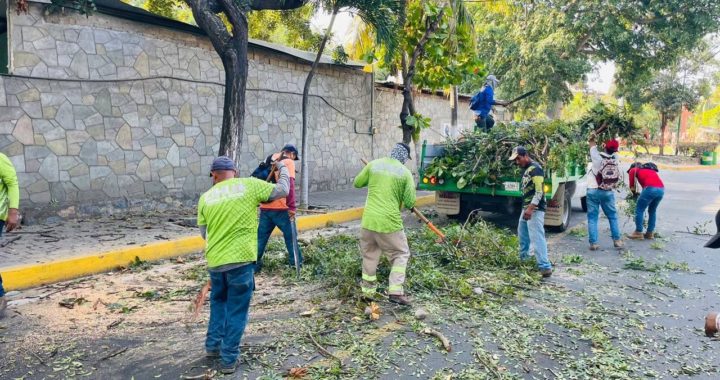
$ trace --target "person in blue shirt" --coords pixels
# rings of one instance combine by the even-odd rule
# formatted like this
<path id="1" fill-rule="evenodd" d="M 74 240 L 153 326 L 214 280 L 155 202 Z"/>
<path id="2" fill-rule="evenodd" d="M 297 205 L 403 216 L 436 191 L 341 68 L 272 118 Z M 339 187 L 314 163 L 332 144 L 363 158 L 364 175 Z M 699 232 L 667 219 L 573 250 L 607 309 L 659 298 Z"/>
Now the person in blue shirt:
<path id="1" fill-rule="evenodd" d="M 476 95 L 471 98 L 470 104 L 470 108 L 475 114 L 475 131 L 481 131 L 488 132 L 494 125 L 494 119 L 490 113 L 493 105 L 498 105 L 507 106 L 508 102 L 494 99 L 494 91 L 500 81 L 493 75 L 489 75 L 486 79 L 485 85 L 483 87 Z"/>

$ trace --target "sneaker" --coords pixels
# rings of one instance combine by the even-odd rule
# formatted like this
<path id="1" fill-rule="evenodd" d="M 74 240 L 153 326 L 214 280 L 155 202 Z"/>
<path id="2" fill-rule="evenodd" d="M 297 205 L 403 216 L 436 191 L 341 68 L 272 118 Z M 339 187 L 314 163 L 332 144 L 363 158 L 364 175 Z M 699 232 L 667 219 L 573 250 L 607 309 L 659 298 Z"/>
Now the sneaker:
<path id="1" fill-rule="evenodd" d="M 645 238 L 643 233 L 641 232 L 635 231 L 631 234 L 628 234 L 627 237 L 634 240 L 642 240 Z"/>
<path id="2" fill-rule="evenodd" d="M 655 236 L 654 232 L 648 232 L 644 234 L 644 239 L 651 240 L 652 240 L 656 237 Z"/>
<path id="3" fill-rule="evenodd" d="M 228 365 L 224 364 L 221 364 L 220 371 L 223 374 L 233 374 L 237 369 L 237 361 L 236 361 L 233 363 Z"/>
<path id="4" fill-rule="evenodd" d="M 540 272 L 543 278 L 547 278 L 551 277 L 552 273 L 553 273 L 552 269 L 541 269 Z"/>
<path id="5" fill-rule="evenodd" d="M 622 240 L 614 240 L 613 245 L 614 243 L 614 247 L 618 249 L 622 249 L 624 246 L 624 244 Z"/>
<path id="6" fill-rule="evenodd" d="M 7 301 L 5 296 L 1 297 L 0 298 L 0 318 L 1 318 L 5 315 L 5 311 L 7 307 Z"/>
<path id="7" fill-rule="evenodd" d="M 410 306 L 411 302 L 407 296 L 403 295 L 390 295 L 389 297 L 389 301 L 395 303 L 406 306 Z"/>
<path id="8" fill-rule="evenodd" d="M 593 244 L 595 243 L 591 244 L 590 245 L 589 250 L 592 251 L 598 251 L 600 248 L 601 247 L 597 244 Z"/>

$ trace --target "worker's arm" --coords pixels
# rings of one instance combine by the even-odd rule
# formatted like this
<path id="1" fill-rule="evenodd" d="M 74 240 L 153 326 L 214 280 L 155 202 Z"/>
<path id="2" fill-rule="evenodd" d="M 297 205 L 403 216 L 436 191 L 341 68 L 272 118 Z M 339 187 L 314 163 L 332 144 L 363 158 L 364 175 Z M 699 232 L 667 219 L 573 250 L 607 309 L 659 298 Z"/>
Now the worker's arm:
<path id="1" fill-rule="evenodd" d="M 416 202 L 416 194 L 414 181 L 412 177 L 412 174 L 408 173 L 406 177 L 404 190 L 403 195 L 403 204 L 405 208 L 409 209 L 414 207 Z"/>
<path id="2" fill-rule="evenodd" d="M 592 144 L 590 150 L 590 154 L 592 165 L 592 170 L 594 174 L 598 174 L 596 173 L 599 172 L 602 161 L 602 157 L 599 152 L 597 146 L 594 144 Z"/>
<path id="3" fill-rule="evenodd" d="M 354 182 L 354 187 L 357 188 L 362 188 L 368 185 L 369 181 L 369 176 L 370 172 L 369 169 L 372 163 L 368 163 L 370 164 L 365 165 L 359 174 L 355 177 Z"/>
<path id="4" fill-rule="evenodd" d="M 268 201 L 270 201 L 281 198 L 287 197 L 290 188 L 289 173 L 288 169 L 282 161 L 276 161 L 275 165 L 280 174 L 275 187 L 270 194 Z"/>
<path id="5" fill-rule="evenodd" d="M 198 204 L 198 209 L 197 224 L 199 228 L 201 237 L 206 240 L 207 240 L 207 223 L 205 219 L 203 214 L 204 204 L 204 200 L 201 196 L 201 198 Z"/>
<path id="6" fill-rule="evenodd" d="M 628 171 L 629 178 L 629 187 L 631 191 L 631 192 L 635 193 L 635 182 L 637 174 L 637 168 L 633 168 Z"/>
<path id="7" fill-rule="evenodd" d="M 19 220 L 19 214 L 18 210 L 19 206 L 19 186 L 16 171 L 11 161 L 4 155 L 0 155 L 0 180 L 7 186 L 8 196 L 8 215 L 5 222 L 6 226 L 6 231 L 10 232 L 18 226 Z"/>

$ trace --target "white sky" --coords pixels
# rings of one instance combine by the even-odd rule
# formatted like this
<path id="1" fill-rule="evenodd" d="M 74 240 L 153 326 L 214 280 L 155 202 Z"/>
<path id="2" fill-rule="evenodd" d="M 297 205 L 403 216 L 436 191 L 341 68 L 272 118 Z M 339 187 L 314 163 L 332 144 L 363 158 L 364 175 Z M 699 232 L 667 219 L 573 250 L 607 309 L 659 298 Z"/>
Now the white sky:
<path id="1" fill-rule="evenodd" d="M 595 66 L 592 72 L 587 75 L 588 79 L 587 86 L 591 91 L 603 94 L 608 93 L 612 85 L 614 76 L 616 69 L 613 62 L 601 62 Z M 333 45 L 343 44 L 353 34 L 352 23 L 354 16 L 348 12 L 342 12 L 337 15 L 333 29 L 334 36 L 332 41 Z M 330 20 L 330 15 L 323 12 L 317 12 L 311 20 L 311 28 L 316 32 L 320 32 L 328 27 Z"/>

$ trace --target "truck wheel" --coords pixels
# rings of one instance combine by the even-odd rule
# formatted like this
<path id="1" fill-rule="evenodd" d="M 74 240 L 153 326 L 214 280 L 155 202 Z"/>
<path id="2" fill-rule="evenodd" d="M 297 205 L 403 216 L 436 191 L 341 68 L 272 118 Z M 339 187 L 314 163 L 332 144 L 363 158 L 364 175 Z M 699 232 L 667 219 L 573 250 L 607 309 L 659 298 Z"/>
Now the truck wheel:
<path id="1" fill-rule="evenodd" d="M 587 212 L 587 197 L 581 197 L 580 200 L 581 204 L 581 208 L 583 212 Z"/>
<path id="2" fill-rule="evenodd" d="M 571 210 L 571 195 L 566 192 L 565 198 L 563 203 L 562 218 L 562 223 L 558 226 L 552 226 L 552 230 L 556 232 L 564 232 L 568 228 L 570 224 Z"/>

